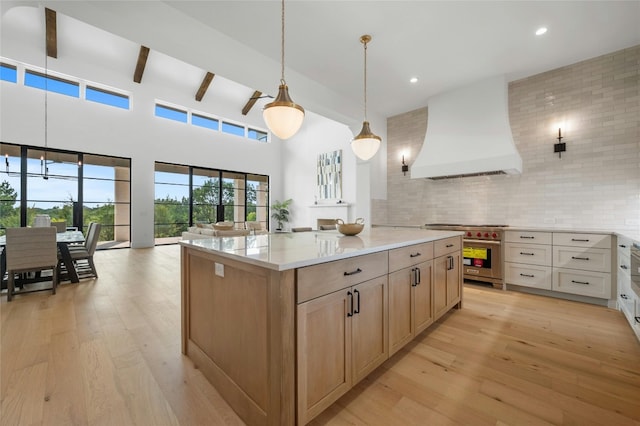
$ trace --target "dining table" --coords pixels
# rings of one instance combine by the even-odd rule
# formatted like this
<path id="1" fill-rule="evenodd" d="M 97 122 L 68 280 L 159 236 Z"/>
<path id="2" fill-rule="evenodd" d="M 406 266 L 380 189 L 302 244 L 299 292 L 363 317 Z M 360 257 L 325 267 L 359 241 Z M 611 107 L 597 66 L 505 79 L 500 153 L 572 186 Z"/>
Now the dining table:
<path id="1" fill-rule="evenodd" d="M 79 282 L 79 278 L 72 259 L 69 248 L 69 245 L 74 244 L 83 244 L 85 241 L 85 237 L 83 233 L 77 230 L 68 230 L 64 232 L 56 233 L 56 240 L 60 256 L 60 261 L 64 264 L 67 271 L 69 280 L 74 283 Z M 2 283 L 1 287 L 5 289 L 7 280 L 4 277 L 6 269 L 6 236 L 2 235 L 0 238 L 0 276 Z"/>

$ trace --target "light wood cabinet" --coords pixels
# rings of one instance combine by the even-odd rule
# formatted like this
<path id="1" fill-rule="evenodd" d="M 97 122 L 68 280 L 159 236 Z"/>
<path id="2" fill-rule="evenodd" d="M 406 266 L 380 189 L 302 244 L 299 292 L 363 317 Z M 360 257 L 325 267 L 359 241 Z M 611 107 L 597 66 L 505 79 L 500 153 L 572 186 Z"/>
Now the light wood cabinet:
<path id="1" fill-rule="evenodd" d="M 461 242 L 441 240 L 442 244 L 436 246 L 434 251 L 436 255 L 441 255 L 434 259 L 433 264 L 434 275 L 433 284 L 434 316 L 434 320 L 438 319 L 451 308 L 457 304 L 461 303 L 462 288 L 461 267 L 461 254 L 460 252 Z"/>
<path id="2" fill-rule="evenodd" d="M 391 356 L 417 335 L 428 327 L 434 321 L 432 298 L 432 286 L 433 260 L 428 260 L 389 274 L 389 355 Z"/>
<path id="3" fill-rule="evenodd" d="M 329 406 L 388 358 L 388 323 L 387 276 L 383 276 L 365 282 L 300 304 L 297 308 L 298 327 L 297 332 L 298 397 L 298 424 L 305 424 Z"/>

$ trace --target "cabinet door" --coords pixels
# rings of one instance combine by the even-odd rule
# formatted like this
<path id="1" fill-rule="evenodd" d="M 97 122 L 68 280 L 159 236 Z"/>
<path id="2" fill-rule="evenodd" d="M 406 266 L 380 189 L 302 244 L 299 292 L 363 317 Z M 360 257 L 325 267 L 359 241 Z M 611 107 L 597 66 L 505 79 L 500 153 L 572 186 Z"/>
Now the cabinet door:
<path id="1" fill-rule="evenodd" d="M 354 303 L 354 315 L 350 317 L 352 324 L 352 357 L 353 385 L 363 378 L 380 365 L 388 358 L 388 326 L 387 275 L 362 283 L 352 288 Z"/>
<path id="2" fill-rule="evenodd" d="M 460 278 L 461 266 L 461 257 L 459 252 L 450 254 L 446 257 L 450 263 L 446 272 L 447 288 L 447 306 L 451 307 L 461 301 L 461 291 L 462 291 Z"/>
<path id="3" fill-rule="evenodd" d="M 434 259 L 433 264 L 434 276 L 433 283 L 434 315 L 434 320 L 438 318 L 447 311 L 447 282 L 448 268 L 450 265 L 449 257 L 445 255 Z"/>
<path id="4" fill-rule="evenodd" d="M 352 336 L 351 305 L 351 291 L 341 290 L 298 305 L 297 310 L 297 348 L 298 424 L 304 424 L 329 406 L 350 389 L 352 382 L 351 359 Z"/>
<path id="5" fill-rule="evenodd" d="M 389 274 L 389 357 L 395 353 L 413 338 L 412 317 L 412 286 L 414 278 L 414 268 L 411 267 Z"/>
<path id="6" fill-rule="evenodd" d="M 213 336 L 211 332 L 211 325 L 213 322 L 213 313 L 211 307 L 216 305 L 214 299 L 213 283 L 215 275 L 212 262 L 207 258 L 192 254 L 188 257 L 189 261 L 188 270 L 190 283 L 188 296 L 189 310 L 188 326 L 189 328 L 188 333 L 189 339 L 195 343 L 200 349 L 211 356 L 214 351 L 214 347 Z"/>
<path id="7" fill-rule="evenodd" d="M 415 336 L 427 328 L 434 320 L 432 301 L 432 278 L 433 260 L 427 262 L 423 262 L 416 266 L 419 272 L 419 282 L 412 288 L 413 292 L 413 305 L 412 309 L 413 315 L 413 335 Z"/>

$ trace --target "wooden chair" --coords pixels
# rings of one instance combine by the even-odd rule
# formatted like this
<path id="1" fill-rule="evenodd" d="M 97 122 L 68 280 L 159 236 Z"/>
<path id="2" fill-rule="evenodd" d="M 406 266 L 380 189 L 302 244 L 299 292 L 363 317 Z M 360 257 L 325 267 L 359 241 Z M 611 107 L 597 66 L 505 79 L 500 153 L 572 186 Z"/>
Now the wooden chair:
<path id="1" fill-rule="evenodd" d="M 52 281 L 52 294 L 56 294 L 56 288 L 58 281 L 56 231 L 55 227 L 36 227 L 32 228 L 6 228 L 6 266 L 8 274 L 7 293 L 7 301 L 11 301 L 15 292 L 15 274 L 34 271 L 53 270 Z M 23 290 L 19 293 L 27 292 Z"/>
<path id="2" fill-rule="evenodd" d="M 101 224 L 97 223 L 91 222 L 88 227 L 85 243 L 82 245 L 70 245 L 69 248 L 70 255 L 74 263 L 78 276 L 83 278 L 90 277 L 98 277 L 97 271 L 93 259 L 94 254 L 96 250 L 99 239 L 99 235 L 101 230 Z"/>

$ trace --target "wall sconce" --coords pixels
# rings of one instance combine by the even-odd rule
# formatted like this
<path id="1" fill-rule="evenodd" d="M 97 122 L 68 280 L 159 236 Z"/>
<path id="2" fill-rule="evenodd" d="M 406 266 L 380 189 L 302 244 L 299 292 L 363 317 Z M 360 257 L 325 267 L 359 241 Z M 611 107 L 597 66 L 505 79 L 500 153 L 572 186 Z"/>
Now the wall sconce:
<path id="1" fill-rule="evenodd" d="M 409 169 L 408 164 L 405 163 L 404 155 L 402 155 L 402 165 L 401 169 L 403 173 L 405 176 Z"/>
<path id="2" fill-rule="evenodd" d="M 563 137 L 561 134 L 561 128 L 558 128 L 558 138 L 557 136 L 558 141 L 554 146 L 554 153 L 558 153 L 559 154 L 559 158 L 561 158 L 561 154 L 566 151 L 566 143 L 562 142 Z"/>

